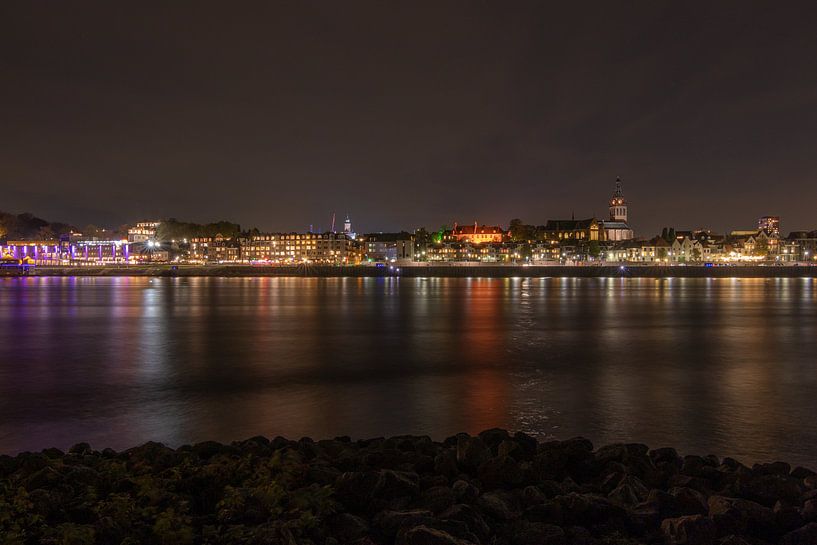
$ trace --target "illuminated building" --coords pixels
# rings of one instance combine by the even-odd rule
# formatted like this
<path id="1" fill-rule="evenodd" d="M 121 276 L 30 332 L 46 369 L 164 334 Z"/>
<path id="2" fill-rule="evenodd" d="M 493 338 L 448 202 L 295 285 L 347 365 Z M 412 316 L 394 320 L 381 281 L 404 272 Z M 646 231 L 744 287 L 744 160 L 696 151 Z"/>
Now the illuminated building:
<path id="1" fill-rule="evenodd" d="M 127 263 L 135 257 L 131 255 L 131 244 L 125 240 L 65 240 L 27 241 L 9 241 L 2 249 L 3 255 L 9 255 L 16 259 L 31 258 L 38 265 L 60 265 L 97 263 L 101 264 L 114 263 Z"/>
<path id="2" fill-rule="evenodd" d="M 527 261 L 522 252 L 522 244 L 513 242 L 495 242 L 476 244 L 467 241 L 463 242 L 448 241 L 427 246 L 425 251 L 424 260 L 431 262 L 466 263 L 505 263 Z M 536 255 L 541 261 L 550 260 L 553 250 L 552 246 L 546 244 L 546 249 L 538 249 Z"/>
<path id="3" fill-rule="evenodd" d="M 621 262 L 635 262 L 640 261 L 640 257 L 642 252 L 642 242 L 635 240 L 629 240 L 615 244 L 606 250 L 605 254 L 608 261 Z"/>
<path id="4" fill-rule="evenodd" d="M 136 226 L 128 229 L 128 242 L 135 243 L 145 242 L 154 239 L 158 228 L 161 222 L 157 221 L 152 221 L 148 222 L 141 222 L 136 224 Z"/>
<path id="5" fill-rule="evenodd" d="M 327 232 L 325 233 L 284 233 L 255 235 L 241 245 L 241 260 L 247 262 L 294 263 L 349 264 L 358 264 L 361 258 L 361 254 L 357 243 L 346 234 Z"/>
<path id="6" fill-rule="evenodd" d="M 206 263 L 235 263 L 241 261 L 241 249 L 239 241 L 229 238 L 225 238 L 220 233 L 213 237 L 198 237 L 190 240 L 189 257 L 190 261 Z"/>
<path id="7" fill-rule="evenodd" d="M 755 261 L 765 259 L 772 255 L 777 254 L 779 239 L 776 237 L 772 237 L 764 230 L 754 231 L 756 230 L 735 230 L 730 233 L 726 246 L 730 259 L 742 261 Z"/>
<path id="8" fill-rule="evenodd" d="M 354 240 L 356 237 L 356 233 L 352 229 L 352 223 L 348 213 L 345 218 L 343 232 L 346 236 Z"/>
<path id="9" fill-rule="evenodd" d="M 27 257 L 34 260 L 34 264 L 41 265 L 53 264 L 56 265 L 61 264 L 64 255 L 62 246 L 59 240 L 9 240 L 2 248 L 2 254 L 17 260 L 23 259 Z"/>
<path id="10" fill-rule="evenodd" d="M 780 237 L 780 216 L 763 216 L 758 221 L 758 231 L 765 231 L 772 237 Z"/>
<path id="11" fill-rule="evenodd" d="M 785 258 L 781 257 L 781 260 L 788 261 L 798 261 L 814 263 L 817 259 L 817 230 L 813 231 L 797 231 L 791 232 L 787 238 L 781 241 L 781 248 L 780 253 L 787 251 L 783 255 L 788 256 Z"/>
<path id="12" fill-rule="evenodd" d="M 474 254 L 473 261 L 476 261 L 476 255 L 473 251 L 473 246 L 467 243 L 447 242 L 443 242 L 430 245 L 426 248 L 425 260 L 429 262 L 461 262 L 468 261 L 467 256 L 472 253 Z"/>
<path id="13" fill-rule="evenodd" d="M 801 261 L 802 260 L 802 250 L 798 240 L 785 239 L 780 242 L 778 249 L 778 253 L 775 257 L 775 261 L 787 263 Z"/>
<path id="14" fill-rule="evenodd" d="M 712 258 L 712 248 L 707 242 L 703 242 L 693 238 L 691 234 L 677 235 L 670 248 L 669 260 L 673 262 L 685 262 L 708 261 Z"/>
<path id="15" fill-rule="evenodd" d="M 356 239 L 361 246 L 361 250 L 363 253 L 363 259 L 370 261 L 387 261 L 406 260 L 413 261 L 415 257 L 415 236 L 404 231 L 399 233 L 377 233 L 362 235 Z"/>
<path id="16" fill-rule="evenodd" d="M 633 231 L 628 224 L 628 205 L 623 196 L 621 180 L 617 177 L 615 190 L 609 202 L 609 220 L 602 221 L 602 228 L 604 231 L 604 236 L 603 240 L 614 241 L 621 241 L 633 239 L 634 235 Z"/>
<path id="17" fill-rule="evenodd" d="M 543 229 L 545 238 L 549 240 L 560 241 L 564 240 L 575 241 L 600 241 L 604 240 L 604 232 L 601 222 L 594 218 L 580 220 L 548 220 Z"/>
<path id="18" fill-rule="evenodd" d="M 644 263 L 670 263 L 674 261 L 679 261 L 678 256 L 673 246 L 662 237 L 658 236 L 648 240 L 630 240 L 617 243 L 604 250 L 603 255 L 609 261 Z M 689 253 L 693 256 L 693 250 L 689 249 Z"/>
<path id="19" fill-rule="evenodd" d="M 560 247 L 556 242 L 552 241 L 548 242 L 538 242 L 530 245 L 530 259 L 531 263 L 539 265 L 558 262 L 560 258 Z"/>
<path id="20" fill-rule="evenodd" d="M 125 263 L 131 260 L 134 256 L 131 255 L 131 246 L 127 240 L 111 240 L 107 241 L 91 240 L 80 240 L 69 243 L 69 256 L 72 261 L 104 263 Z"/>
<path id="21" fill-rule="evenodd" d="M 672 247 L 666 240 L 661 237 L 656 237 L 641 244 L 641 251 L 637 261 L 646 262 L 668 262 Z"/>
<path id="22" fill-rule="evenodd" d="M 617 242 L 630 240 L 634 238 L 634 234 L 628 223 L 628 204 L 623 195 L 621 180 L 617 178 L 614 192 L 608 203 L 609 207 L 609 219 L 601 221 L 593 218 L 578 220 L 574 218 L 567 220 L 548 220 L 545 226 L 541 228 L 546 239 L 553 241 L 573 241 L 578 242 L 597 241 L 601 242 L 606 241 Z"/>
<path id="23" fill-rule="evenodd" d="M 480 226 L 475 222 L 473 226 L 463 226 L 459 227 L 455 225 L 453 229 L 444 236 L 445 241 L 469 242 L 474 244 L 493 243 L 502 242 L 505 238 L 505 232 L 501 227 L 495 226 Z"/>

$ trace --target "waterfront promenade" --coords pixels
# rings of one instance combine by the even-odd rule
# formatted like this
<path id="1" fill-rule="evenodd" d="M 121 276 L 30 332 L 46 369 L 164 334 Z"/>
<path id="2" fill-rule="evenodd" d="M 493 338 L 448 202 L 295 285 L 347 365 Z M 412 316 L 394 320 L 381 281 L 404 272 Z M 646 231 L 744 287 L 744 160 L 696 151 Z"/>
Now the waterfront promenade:
<path id="1" fill-rule="evenodd" d="M 681 266 L 625 265 L 538 266 L 488 265 L 479 264 L 466 266 L 449 265 L 357 266 L 304 265 L 294 266 L 214 265 L 207 266 L 193 265 L 142 265 L 54 267 L 30 267 L 25 274 L 29 276 L 103 276 L 228 277 L 280 276 L 315 277 L 467 277 L 506 278 L 518 277 L 635 278 L 782 278 L 817 277 L 817 266 L 734 265 L 730 266 Z"/>

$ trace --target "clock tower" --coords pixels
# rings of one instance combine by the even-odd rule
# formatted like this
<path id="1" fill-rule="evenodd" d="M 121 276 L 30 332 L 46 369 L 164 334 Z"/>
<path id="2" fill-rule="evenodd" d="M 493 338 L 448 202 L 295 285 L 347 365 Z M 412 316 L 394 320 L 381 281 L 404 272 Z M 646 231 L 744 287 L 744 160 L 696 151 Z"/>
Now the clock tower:
<path id="1" fill-rule="evenodd" d="M 615 190 L 609 202 L 610 221 L 627 223 L 628 211 L 627 203 L 623 196 L 621 179 L 617 177 Z"/>

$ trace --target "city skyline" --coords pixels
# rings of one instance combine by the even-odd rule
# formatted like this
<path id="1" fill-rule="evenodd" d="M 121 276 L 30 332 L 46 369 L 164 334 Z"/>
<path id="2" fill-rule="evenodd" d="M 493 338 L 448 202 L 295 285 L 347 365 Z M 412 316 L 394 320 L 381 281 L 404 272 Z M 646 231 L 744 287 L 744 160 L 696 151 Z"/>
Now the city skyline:
<path id="1" fill-rule="evenodd" d="M 667 3 L 616 6 L 600 3 L 591 8 L 518 2 L 512 10 L 498 4 L 411 5 L 394 10 L 376 3 L 248 4 L 241 10 L 203 1 L 194 12 L 182 6 L 141 7 L 139 12 L 101 2 L 49 6 L 11 1 L 0 8 L 4 20 L 12 22 L 0 38 L 4 82 L 0 89 L 0 113 L 6 129 L 0 136 L 0 208 L 80 224 L 117 225 L 145 218 L 177 217 L 200 222 L 226 218 L 274 232 L 328 222 L 331 212 L 352 214 L 362 229 L 390 231 L 413 226 L 437 227 L 457 219 L 496 225 L 517 217 L 531 223 L 575 212 L 576 217 L 603 216 L 610 182 L 621 175 L 633 205 L 632 225 L 640 232 L 654 232 L 664 225 L 736 229 L 766 214 L 782 215 L 787 229 L 810 229 L 817 174 L 813 153 L 817 114 L 812 106 L 817 84 L 811 61 L 817 53 L 817 41 L 808 30 L 817 17 L 815 4 L 751 5 L 744 2 L 702 6 Z"/>
<path id="2" fill-rule="evenodd" d="M 543 219 L 531 220 L 515 216 L 504 221 L 486 222 L 477 217 L 470 221 L 465 218 L 456 218 L 438 225 L 423 225 L 419 224 L 399 226 L 392 229 L 386 229 L 374 227 L 365 227 L 359 232 L 379 233 L 405 231 L 415 231 L 419 229 L 435 230 L 478 223 L 482 225 L 494 225 L 509 228 L 511 222 L 520 219 L 524 225 L 542 226 L 553 218 L 562 219 L 596 219 L 602 221 L 613 219 L 612 210 L 609 215 L 604 213 L 576 214 L 575 208 L 568 211 L 550 215 Z M 343 227 L 348 223 L 353 223 L 359 228 L 359 222 L 347 212 L 341 214 L 334 210 L 327 214 L 326 223 L 313 222 L 306 225 L 291 226 L 278 229 L 263 229 L 256 225 L 247 225 L 238 218 L 230 217 L 225 214 L 216 218 L 198 218 L 194 223 L 234 222 L 246 230 L 258 230 L 262 232 L 278 232 L 282 233 L 293 232 L 338 232 L 349 231 Z M 713 232 L 726 233 L 736 230 L 754 229 L 755 225 L 769 217 L 777 218 L 777 232 L 812 231 L 815 225 L 793 227 L 786 225 L 785 216 L 767 213 L 759 216 L 753 220 L 721 229 L 712 228 L 717 222 L 712 221 L 699 225 L 664 223 L 653 232 L 634 229 L 636 238 L 651 237 L 661 229 L 669 227 L 691 230 L 708 230 Z M 145 221 L 162 221 L 170 219 L 189 222 L 190 218 L 180 218 L 174 215 L 166 217 L 139 218 L 135 220 L 113 225 L 97 224 L 93 222 L 87 222 L 83 224 L 72 224 L 58 219 L 59 223 L 69 224 L 80 230 L 85 226 L 95 226 L 109 230 L 113 230 Z M 621 196 L 622 184 L 621 178 L 616 178 L 613 197 Z M 631 227 L 638 222 L 628 222 L 625 211 L 625 223 L 629 223 Z M 43 218 L 53 223 L 55 218 Z M 628 196 L 626 203 L 629 207 L 631 202 Z M 28 210 L 19 213 L 33 213 Z M 0 212 L 10 213 L 7 209 Z M 782 220 L 783 227 L 779 226 Z"/>
<path id="3" fill-rule="evenodd" d="M 3 544 L 544 545 L 817 545 L 817 214 L 817 2 L 639 0 L 564 2 L 533 0 L 276 0 L 139 2 L 3 0 L 0 4 L 0 480 L 0 540 Z"/>

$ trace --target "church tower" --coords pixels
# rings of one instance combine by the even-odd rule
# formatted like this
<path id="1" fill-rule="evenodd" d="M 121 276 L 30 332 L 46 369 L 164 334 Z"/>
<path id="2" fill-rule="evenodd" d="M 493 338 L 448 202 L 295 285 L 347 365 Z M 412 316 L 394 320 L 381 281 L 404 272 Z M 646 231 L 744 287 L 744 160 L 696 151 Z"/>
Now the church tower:
<path id="1" fill-rule="evenodd" d="M 356 239 L 356 233 L 352 231 L 352 223 L 348 213 L 345 218 L 343 230 L 344 234 L 348 237 L 352 239 Z"/>
<path id="2" fill-rule="evenodd" d="M 621 178 L 616 178 L 616 188 L 609 202 L 610 221 L 627 223 L 628 211 L 627 203 L 623 196 Z"/>

